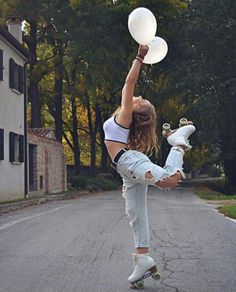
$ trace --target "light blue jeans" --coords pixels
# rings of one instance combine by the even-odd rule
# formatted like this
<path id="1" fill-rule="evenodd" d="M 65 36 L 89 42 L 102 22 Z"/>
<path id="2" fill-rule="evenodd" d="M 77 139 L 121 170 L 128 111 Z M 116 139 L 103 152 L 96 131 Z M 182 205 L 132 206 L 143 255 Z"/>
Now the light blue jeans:
<path id="1" fill-rule="evenodd" d="M 134 243 L 136 248 L 143 247 L 149 247 L 149 231 L 147 207 L 147 195 L 148 185 L 155 185 L 156 182 L 161 180 L 174 174 L 179 170 L 183 176 L 183 171 L 182 171 L 184 151 L 178 147 L 172 147 L 168 156 L 164 167 L 163 168 L 151 162 L 149 158 L 144 154 L 140 152 L 132 150 L 128 150 L 122 155 L 118 161 L 116 170 L 121 176 L 123 180 L 123 197 L 125 198 L 126 206 L 126 212 L 131 221 L 130 222 L 130 226 L 132 227 L 134 234 Z M 150 179 L 145 178 L 146 172 L 151 172 L 153 177 Z"/>

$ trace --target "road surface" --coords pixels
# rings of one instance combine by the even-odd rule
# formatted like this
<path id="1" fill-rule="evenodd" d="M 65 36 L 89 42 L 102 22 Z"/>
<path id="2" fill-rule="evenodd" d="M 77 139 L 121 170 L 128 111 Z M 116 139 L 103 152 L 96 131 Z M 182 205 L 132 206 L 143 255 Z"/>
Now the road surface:
<path id="1" fill-rule="evenodd" d="M 132 272 L 133 235 L 124 208 L 124 200 L 118 190 L 85 196 L 74 200 L 50 202 L 36 207 L 30 207 L 0 216 L 0 292 L 114 292 L 129 291 L 127 279 Z M 148 202 L 151 240 L 151 256 L 155 258 L 158 267 L 161 273 L 161 278 L 158 282 L 150 278 L 145 281 L 145 291 L 172 292 L 236 292 L 236 224 L 215 211 L 214 205 L 207 204 L 195 196 L 189 188 L 180 188 L 166 192 L 152 188 L 149 191 Z"/>

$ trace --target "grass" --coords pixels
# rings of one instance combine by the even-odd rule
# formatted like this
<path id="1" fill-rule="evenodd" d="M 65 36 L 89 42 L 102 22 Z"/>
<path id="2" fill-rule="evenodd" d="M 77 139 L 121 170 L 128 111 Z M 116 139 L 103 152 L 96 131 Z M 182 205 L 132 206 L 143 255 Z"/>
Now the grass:
<path id="1" fill-rule="evenodd" d="M 226 195 L 222 193 L 215 191 L 207 187 L 199 187 L 195 189 L 195 193 L 202 199 L 207 200 L 212 200 L 216 201 L 221 200 L 234 200 L 236 199 L 236 195 Z"/>
<path id="2" fill-rule="evenodd" d="M 18 198 L 20 199 L 16 199 L 4 201 L 0 201 L 0 205 L 4 205 L 8 204 L 15 203 L 23 201 L 26 201 L 28 199 L 26 198 Z"/>
<path id="3" fill-rule="evenodd" d="M 219 212 L 225 215 L 226 216 L 231 218 L 236 219 L 236 205 L 231 205 L 229 206 L 221 206 L 217 208 Z"/>
<path id="4" fill-rule="evenodd" d="M 220 200 L 222 202 L 221 206 L 216 209 L 221 213 L 228 217 L 235 219 L 236 219 L 236 207 L 235 202 L 236 198 L 236 194 L 228 195 L 225 194 L 214 190 L 209 187 L 205 186 L 201 186 L 194 189 L 195 194 L 199 196 L 201 199 L 211 201 L 217 201 L 218 205 Z M 223 205 L 226 204 L 226 200 L 227 201 L 227 205 Z M 230 202 L 232 199 L 232 203 Z"/>

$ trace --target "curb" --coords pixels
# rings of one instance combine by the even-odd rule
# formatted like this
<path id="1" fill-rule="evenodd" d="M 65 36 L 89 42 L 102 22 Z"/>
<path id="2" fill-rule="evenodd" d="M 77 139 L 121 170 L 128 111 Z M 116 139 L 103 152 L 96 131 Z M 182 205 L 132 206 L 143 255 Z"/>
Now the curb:
<path id="1" fill-rule="evenodd" d="M 79 192 L 74 193 L 54 195 L 46 195 L 43 197 L 34 198 L 26 199 L 22 201 L 6 204 L 0 205 L 0 215 L 20 209 L 27 207 L 28 207 L 45 203 L 50 201 L 54 201 L 65 200 L 74 199 L 79 197 L 83 195 L 86 195 L 90 193 L 89 191 L 83 191 Z"/>

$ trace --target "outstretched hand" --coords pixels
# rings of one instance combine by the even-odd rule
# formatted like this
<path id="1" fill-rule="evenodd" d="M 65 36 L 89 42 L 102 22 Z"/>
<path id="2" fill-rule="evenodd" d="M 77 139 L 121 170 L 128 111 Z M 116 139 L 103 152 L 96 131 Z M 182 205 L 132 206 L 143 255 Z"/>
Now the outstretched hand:
<path id="1" fill-rule="evenodd" d="M 148 46 L 144 45 L 140 45 L 138 49 L 138 55 L 143 57 L 143 58 L 147 55 L 149 48 Z"/>

